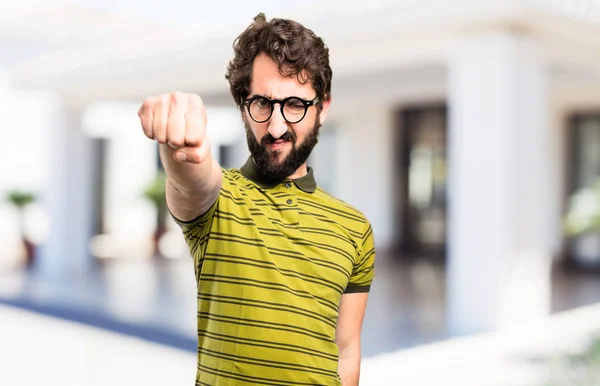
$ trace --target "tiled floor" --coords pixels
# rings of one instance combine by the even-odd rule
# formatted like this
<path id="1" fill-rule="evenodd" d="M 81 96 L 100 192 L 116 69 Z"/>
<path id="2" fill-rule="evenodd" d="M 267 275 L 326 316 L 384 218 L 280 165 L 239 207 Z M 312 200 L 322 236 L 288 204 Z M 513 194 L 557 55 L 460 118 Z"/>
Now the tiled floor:
<path id="1" fill-rule="evenodd" d="M 140 261 L 112 262 L 86 276 L 68 277 L 51 280 L 40 275 L 11 272 L 0 275 L 0 302 L 11 304 L 133 335 L 193 351 L 195 350 L 195 284 L 191 261 L 176 261 Z M 363 329 L 363 355 L 367 357 L 445 338 L 445 274 L 443 265 L 424 260 L 403 263 L 394 258 L 381 256 L 378 260 L 377 279 L 373 285 Z M 600 275 L 555 269 L 553 275 L 553 311 L 559 311 L 582 305 L 600 302 Z"/>
<path id="2" fill-rule="evenodd" d="M 520 325 L 518 329 L 447 340 L 364 359 L 361 364 L 361 386 L 393 386 L 400 385 L 423 386 L 492 386 L 593 385 L 600 375 L 600 370 L 591 359 L 587 362 L 568 360 L 565 354 L 583 352 L 600 329 L 600 303 L 560 313 L 531 324 Z M 52 386 L 125 386 L 141 384 L 147 386 L 181 386 L 193 384 L 196 366 L 196 354 L 110 331 L 6 306 L 0 304 L 0 362 L 2 366 L 0 373 L 0 385 L 21 386 L 39 385 Z"/>

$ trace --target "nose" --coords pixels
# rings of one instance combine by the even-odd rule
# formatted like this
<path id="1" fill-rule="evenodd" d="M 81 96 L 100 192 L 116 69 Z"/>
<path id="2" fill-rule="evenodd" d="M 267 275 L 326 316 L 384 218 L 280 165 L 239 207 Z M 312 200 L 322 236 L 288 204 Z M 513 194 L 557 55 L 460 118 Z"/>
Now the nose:
<path id="1" fill-rule="evenodd" d="M 272 115 L 269 120 L 269 124 L 268 131 L 273 137 L 277 139 L 281 137 L 285 133 L 288 131 L 287 123 L 283 117 L 279 104 L 275 104 Z"/>

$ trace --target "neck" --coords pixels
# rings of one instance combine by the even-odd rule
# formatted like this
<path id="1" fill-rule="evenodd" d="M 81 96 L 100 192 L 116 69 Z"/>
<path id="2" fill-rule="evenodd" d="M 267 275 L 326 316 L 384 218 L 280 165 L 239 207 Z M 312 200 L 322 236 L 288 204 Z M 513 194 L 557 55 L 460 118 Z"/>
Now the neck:
<path id="1" fill-rule="evenodd" d="M 297 179 L 303 177 L 306 175 L 307 175 L 308 171 L 306 163 L 304 163 L 291 175 L 287 178 L 292 180 Z"/>

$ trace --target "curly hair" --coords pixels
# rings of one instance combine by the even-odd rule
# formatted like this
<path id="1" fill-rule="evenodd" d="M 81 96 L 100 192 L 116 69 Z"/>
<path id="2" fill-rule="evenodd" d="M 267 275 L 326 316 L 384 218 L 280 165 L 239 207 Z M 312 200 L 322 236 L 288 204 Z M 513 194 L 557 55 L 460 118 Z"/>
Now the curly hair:
<path id="1" fill-rule="evenodd" d="M 282 76 L 290 77 L 296 76 L 300 84 L 311 83 L 321 101 L 329 100 L 331 89 L 332 72 L 329 62 L 329 50 L 321 38 L 316 36 L 314 32 L 295 21 L 275 18 L 268 23 L 264 14 L 260 13 L 254 18 L 254 22 L 243 32 L 236 39 L 233 44 L 234 52 L 234 58 L 229 63 L 225 77 L 229 82 L 232 95 L 239 108 L 243 110 L 244 102 L 250 93 L 250 86 L 253 63 L 257 55 L 264 53 L 278 64 L 279 71 Z"/>

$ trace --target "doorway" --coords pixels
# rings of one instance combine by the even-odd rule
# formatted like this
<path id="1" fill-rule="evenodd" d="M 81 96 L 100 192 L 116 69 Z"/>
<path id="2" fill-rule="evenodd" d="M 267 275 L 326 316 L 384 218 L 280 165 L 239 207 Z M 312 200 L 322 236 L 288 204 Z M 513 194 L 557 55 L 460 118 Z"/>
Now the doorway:
<path id="1" fill-rule="evenodd" d="M 580 190 L 588 187 L 600 180 L 600 127 L 600 113 L 589 113 L 584 114 L 576 114 L 570 118 L 568 136 L 569 148 L 568 171 L 569 196 Z M 588 270 L 600 270 L 600 232 L 590 232 L 566 240 L 567 263 Z"/>
<path id="2" fill-rule="evenodd" d="M 396 229 L 400 229 L 398 242 L 401 254 L 410 257 L 431 257 L 441 261 L 445 258 L 447 233 L 446 228 L 447 206 L 447 109 L 443 104 L 434 106 L 424 106 L 399 110 L 396 115 L 396 152 L 398 156 L 395 163 L 396 188 Z"/>

